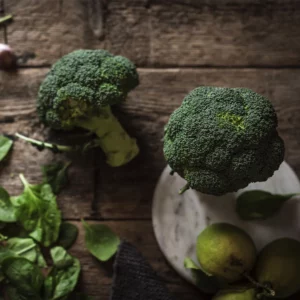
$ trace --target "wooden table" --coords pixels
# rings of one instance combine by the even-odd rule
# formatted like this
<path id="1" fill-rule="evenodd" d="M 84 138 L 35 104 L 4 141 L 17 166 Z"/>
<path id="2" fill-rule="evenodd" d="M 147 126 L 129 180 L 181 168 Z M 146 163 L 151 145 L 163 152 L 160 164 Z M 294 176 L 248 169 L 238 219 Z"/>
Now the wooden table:
<path id="1" fill-rule="evenodd" d="M 116 110 L 116 114 L 129 132 L 138 139 L 142 154 L 131 163 L 121 168 L 111 168 L 104 163 L 103 156 L 99 150 L 90 152 L 86 158 L 77 158 L 70 169 L 71 185 L 57 198 L 65 219 L 73 222 L 81 228 L 79 220 L 83 218 L 95 222 L 108 224 L 118 234 L 136 245 L 164 280 L 177 299 L 193 300 L 202 299 L 197 290 L 179 278 L 166 262 L 159 249 L 154 237 L 151 222 L 151 200 L 156 181 L 166 163 L 163 157 L 161 139 L 169 114 L 177 107 L 188 92 L 199 85 L 211 85 L 236 87 L 241 86 L 250 88 L 270 98 L 278 113 L 280 133 L 286 144 L 286 160 L 300 176 L 300 2 L 295 0 L 274 0 L 268 1 L 232 0 L 149 0 L 4 0 L 5 12 L 14 14 L 14 20 L 0 36 L 0 42 L 8 42 L 20 57 L 20 67 L 17 73 L 0 73 L 0 134 L 13 134 L 18 131 L 36 138 L 48 139 L 48 132 L 38 121 L 35 110 L 35 101 L 38 88 L 51 64 L 64 54 L 79 48 L 104 48 L 114 53 L 126 56 L 138 64 L 141 84 L 129 96 L 126 104 Z M 18 174 L 22 172 L 33 184 L 41 181 L 40 165 L 62 159 L 46 151 L 40 152 L 21 141 L 16 141 L 12 155 L 0 170 L 0 184 L 13 194 L 19 193 L 22 189 Z M 84 247 L 82 229 L 78 241 L 71 252 L 81 259 L 82 267 L 81 289 L 97 299 L 109 299 L 112 270 L 105 264 L 101 264 L 89 255 Z"/>

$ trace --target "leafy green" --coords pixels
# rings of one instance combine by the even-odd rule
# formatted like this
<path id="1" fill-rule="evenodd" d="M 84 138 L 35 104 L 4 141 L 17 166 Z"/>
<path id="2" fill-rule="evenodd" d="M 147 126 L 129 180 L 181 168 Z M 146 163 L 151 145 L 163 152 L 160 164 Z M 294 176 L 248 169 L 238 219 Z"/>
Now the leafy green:
<path id="1" fill-rule="evenodd" d="M 36 264 L 40 267 L 45 267 L 47 266 L 43 256 L 38 245 L 30 238 L 10 238 L 12 239 L 8 239 L 5 243 L 0 244 L 0 265 L 6 258 L 13 257 L 23 257 Z M 4 280 L 3 279 L 3 275 L 1 271 L 0 272 L 0 281 Z"/>
<path id="2" fill-rule="evenodd" d="M 57 206 L 55 195 L 53 193 L 49 184 L 32 185 L 28 183 L 21 173 L 20 177 L 24 185 L 24 190 L 22 194 L 14 199 L 14 205 L 16 208 L 16 216 L 18 221 L 24 228 L 28 232 L 30 236 L 47 247 L 54 243 L 58 239 L 61 221 L 61 213 Z"/>
<path id="3" fill-rule="evenodd" d="M 7 252 L 11 256 L 16 256 L 23 257 L 34 263 L 35 263 L 40 267 L 46 267 L 47 265 L 41 252 L 39 247 L 32 238 L 20 238 L 14 237 L 16 238 L 11 238 L 7 240 L 5 244 L 0 246 L 0 262 L 1 260 L 1 253 L 5 255 L 4 253 Z"/>
<path id="4" fill-rule="evenodd" d="M 0 135 L 0 161 L 2 161 L 6 156 L 11 148 L 13 144 L 13 141 L 10 139 L 2 135 Z"/>
<path id="5" fill-rule="evenodd" d="M 90 252 L 94 256 L 101 261 L 106 261 L 110 259 L 117 251 L 120 241 L 119 237 L 112 232 L 110 228 L 105 225 L 101 224 L 88 224 L 82 219 L 83 226 L 85 230 L 85 243 L 87 248 Z"/>
<path id="6" fill-rule="evenodd" d="M 193 260 L 189 258 L 185 258 L 184 263 L 184 265 L 186 269 L 190 269 L 192 273 L 192 275 L 198 288 L 205 293 L 209 294 L 213 294 L 217 292 L 219 289 L 223 287 L 223 285 L 218 279 L 213 276 L 208 275 L 200 269 L 200 268 Z"/>
<path id="7" fill-rule="evenodd" d="M 3 241 L 7 240 L 8 237 L 0 233 L 0 242 L 4 242 Z"/>
<path id="8" fill-rule="evenodd" d="M 58 245 L 64 247 L 62 248 L 68 249 L 73 245 L 77 238 L 78 234 L 78 229 L 76 226 L 72 224 L 67 222 L 64 222 L 61 224 L 59 236 L 57 243 Z"/>
<path id="9" fill-rule="evenodd" d="M 271 217 L 279 211 L 282 207 L 285 202 L 291 198 L 300 194 L 288 194 L 286 195 L 272 194 L 268 192 L 260 190 L 254 190 L 250 191 L 247 191 L 243 193 L 237 198 L 236 203 L 236 210 L 240 218 L 244 220 L 262 220 Z"/>
<path id="10" fill-rule="evenodd" d="M 19 293 L 17 289 L 13 286 L 9 285 L 6 288 L 6 292 L 9 298 L 9 299 L 18 300 L 30 300 L 31 298 L 27 296 L 25 296 Z"/>
<path id="11" fill-rule="evenodd" d="M 49 300 L 64 299 L 73 291 L 77 284 L 80 272 L 80 263 L 78 259 L 72 256 L 66 252 L 66 250 L 59 246 L 51 249 L 51 255 L 54 265 L 51 271 L 47 277 L 44 284 L 44 299 Z"/>
<path id="12" fill-rule="evenodd" d="M 28 299 L 40 300 L 40 293 L 44 280 L 43 276 L 38 266 L 23 257 L 9 257 L 2 262 L 2 270 L 5 276 L 5 277 L 16 290 L 16 292 L 25 297 L 31 297 Z"/>
<path id="13" fill-rule="evenodd" d="M 0 187 L 0 222 L 4 222 L 7 223 L 12 222 L 16 222 L 16 217 L 15 213 L 16 213 L 15 209 L 11 202 L 10 197 L 8 193 L 4 188 Z"/>
<path id="14" fill-rule="evenodd" d="M 44 183 L 49 183 L 53 191 L 53 193 L 57 195 L 68 183 L 68 177 L 67 172 L 69 165 L 70 167 L 71 162 L 59 162 L 47 165 L 46 165 L 42 167 L 42 171 L 44 176 Z"/>

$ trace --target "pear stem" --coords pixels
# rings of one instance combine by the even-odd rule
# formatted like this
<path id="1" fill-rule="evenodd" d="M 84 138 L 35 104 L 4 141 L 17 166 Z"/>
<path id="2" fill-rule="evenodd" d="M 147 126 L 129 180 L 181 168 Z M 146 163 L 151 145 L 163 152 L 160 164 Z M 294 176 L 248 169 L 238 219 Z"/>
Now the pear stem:
<path id="1" fill-rule="evenodd" d="M 254 285 L 259 288 L 265 289 L 263 290 L 267 292 L 267 296 L 272 296 L 273 298 L 276 294 L 276 292 L 272 289 L 266 285 L 264 284 L 262 284 L 254 280 L 249 274 L 245 273 L 243 273 L 243 276 L 247 279 Z M 262 295 L 265 295 L 265 293 L 262 293 Z"/>

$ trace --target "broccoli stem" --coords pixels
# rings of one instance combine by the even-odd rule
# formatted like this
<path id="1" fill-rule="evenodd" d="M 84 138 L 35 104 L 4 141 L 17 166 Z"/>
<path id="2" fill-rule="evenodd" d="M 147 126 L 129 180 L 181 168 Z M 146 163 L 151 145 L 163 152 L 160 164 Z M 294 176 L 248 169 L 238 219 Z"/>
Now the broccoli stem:
<path id="1" fill-rule="evenodd" d="M 140 152 L 135 139 L 131 138 L 121 125 L 117 119 L 113 114 L 109 106 L 105 106 L 101 111 L 97 117 L 92 117 L 87 120 L 83 119 L 76 123 L 76 125 L 85 129 L 89 130 L 93 132 L 98 136 L 97 141 L 98 145 L 101 147 L 107 158 L 107 162 L 110 166 L 115 167 L 121 166 L 127 163 L 133 159 Z"/>

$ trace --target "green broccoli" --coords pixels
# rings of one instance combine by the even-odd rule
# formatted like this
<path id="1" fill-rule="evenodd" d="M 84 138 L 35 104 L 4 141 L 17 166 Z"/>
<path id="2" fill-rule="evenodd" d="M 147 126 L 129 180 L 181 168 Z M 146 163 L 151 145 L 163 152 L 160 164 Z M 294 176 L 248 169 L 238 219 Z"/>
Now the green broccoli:
<path id="1" fill-rule="evenodd" d="M 104 50 L 77 50 L 64 56 L 54 64 L 41 85 L 38 93 L 37 108 L 38 114 L 41 120 L 48 126 L 55 129 L 69 130 L 76 127 L 80 127 L 90 131 L 97 135 L 97 142 L 107 156 L 107 163 L 114 167 L 123 165 L 130 161 L 140 152 L 135 139 L 130 138 L 129 136 L 112 113 L 110 106 L 121 103 L 126 97 L 129 91 L 135 88 L 139 82 L 138 76 L 134 64 L 126 58 L 121 56 L 115 56 Z"/>
<path id="2" fill-rule="evenodd" d="M 278 169 L 284 158 L 284 144 L 277 132 L 277 116 L 270 102 L 264 97 L 246 88 L 198 87 L 185 97 L 181 106 L 173 112 L 165 128 L 164 139 L 164 155 L 170 167 L 187 181 L 187 185 L 181 190 L 181 194 L 190 187 L 203 193 L 215 195 L 220 195 L 246 187 L 249 183 L 267 180 Z"/>

